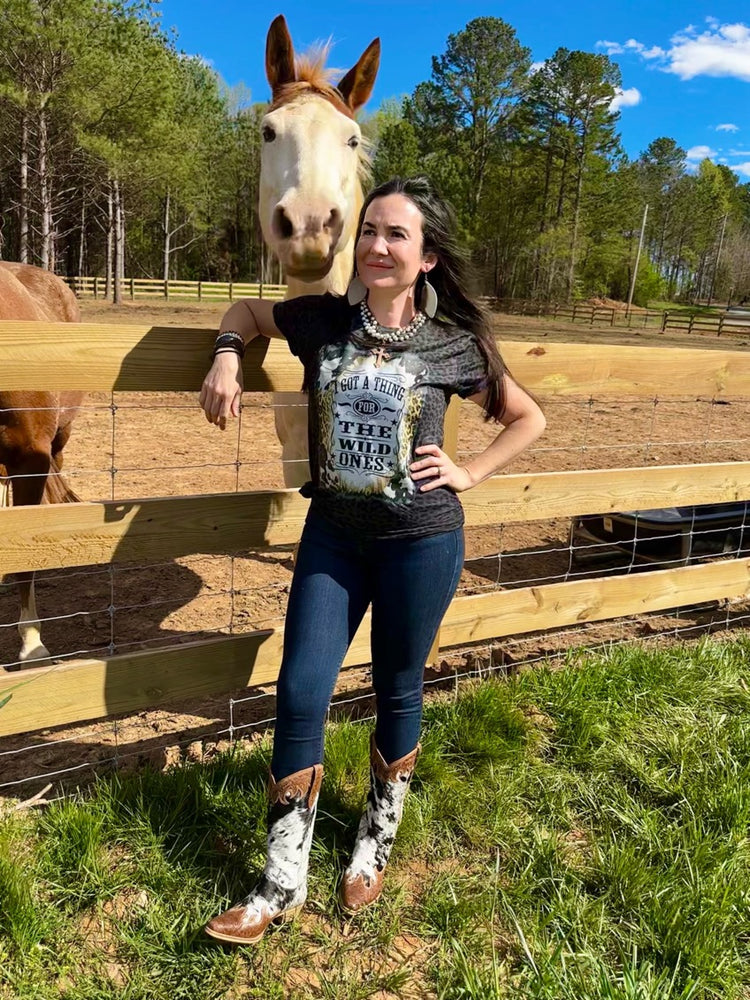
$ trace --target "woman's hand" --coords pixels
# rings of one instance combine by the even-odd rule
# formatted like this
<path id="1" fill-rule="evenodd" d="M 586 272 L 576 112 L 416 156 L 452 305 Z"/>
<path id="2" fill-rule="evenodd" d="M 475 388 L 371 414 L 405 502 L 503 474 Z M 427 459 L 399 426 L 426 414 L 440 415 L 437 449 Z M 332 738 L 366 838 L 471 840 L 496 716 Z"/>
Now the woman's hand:
<path id="1" fill-rule="evenodd" d="M 242 361 L 238 354 L 231 350 L 217 355 L 203 383 L 199 397 L 199 404 L 204 411 L 207 420 L 225 430 L 228 416 L 238 417 L 240 410 L 240 404 L 243 387 L 243 378 Z"/>
<path id="2" fill-rule="evenodd" d="M 426 456 L 410 464 L 410 470 L 413 481 L 427 480 L 420 487 L 420 491 L 425 492 L 444 486 L 448 486 L 455 492 L 459 493 L 471 488 L 474 484 L 466 468 L 456 466 L 452 459 L 435 444 L 415 448 L 415 455 Z"/>

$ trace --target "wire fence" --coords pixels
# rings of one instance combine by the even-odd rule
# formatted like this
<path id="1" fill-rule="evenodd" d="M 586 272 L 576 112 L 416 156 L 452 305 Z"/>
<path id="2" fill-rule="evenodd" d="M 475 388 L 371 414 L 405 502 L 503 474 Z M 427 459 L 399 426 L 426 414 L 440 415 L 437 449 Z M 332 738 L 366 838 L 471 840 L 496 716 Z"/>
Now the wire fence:
<path id="1" fill-rule="evenodd" d="M 36 576 L 45 643 L 59 660 L 102 656 L 282 626 L 292 569 L 291 545 L 262 550 L 45 571 Z M 240 418 L 224 433 L 208 425 L 189 394 L 114 393 L 91 395 L 79 414 L 66 455 L 65 475 L 84 500 L 180 495 L 282 488 L 283 471 L 273 427 L 272 396 L 248 395 Z M 655 521 L 654 512 L 622 512 L 618 515 L 502 524 L 467 528 L 467 559 L 458 593 L 467 595 L 617 573 L 636 573 L 643 567 L 683 565 L 701 559 L 746 554 L 750 546 L 750 519 L 744 502 L 707 520 L 703 508 L 684 508 L 678 519 Z M 228 746 L 238 737 L 260 738 L 274 722 L 273 689 L 266 687 L 180 703 L 118 719 L 5 738 L 0 742 L 0 792 L 20 797 L 51 781 L 60 790 L 106 768 L 128 766 L 146 760 L 161 766 Z M 546 404 L 549 431 L 538 445 L 513 464 L 513 473 L 744 460 L 750 440 L 749 399 L 720 400 L 691 397 L 644 400 L 606 398 L 553 399 Z M 742 605 L 711 603 L 688 608 L 457 647 L 426 672 L 426 690 L 456 690 L 462 681 L 566 656 L 577 646 L 600 648 L 625 639 L 664 642 L 746 625 L 747 613 Z M 372 704 L 367 667 L 344 670 L 330 713 L 370 718 Z M 0 663 L 16 667 L 18 610 L 15 589 L 7 582 L 0 590 Z M 462 407 L 458 449 L 461 462 L 481 450 L 495 434 L 474 407 Z"/>

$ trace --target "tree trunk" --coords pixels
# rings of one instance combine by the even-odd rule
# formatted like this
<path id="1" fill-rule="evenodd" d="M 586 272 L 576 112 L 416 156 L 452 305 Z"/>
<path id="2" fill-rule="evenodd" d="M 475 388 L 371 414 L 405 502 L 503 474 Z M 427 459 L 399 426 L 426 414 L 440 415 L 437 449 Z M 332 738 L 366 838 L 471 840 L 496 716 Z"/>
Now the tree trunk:
<path id="1" fill-rule="evenodd" d="M 121 227 L 121 204 L 119 180 L 115 177 L 113 181 L 114 235 L 113 274 L 113 304 L 117 305 L 121 303 L 122 256 L 123 249 Z"/>
<path id="2" fill-rule="evenodd" d="M 19 197 L 19 259 L 21 263 L 29 263 L 29 212 L 28 207 L 29 195 L 28 184 L 29 162 L 29 131 L 27 115 L 24 111 L 21 122 L 21 135 Z"/>
<path id="3" fill-rule="evenodd" d="M 108 185 L 108 197 L 107 202 L 108 206 L 107 229 L 106 265 L 104 297 L 108 300 L 113 293 L 114 261 L 114 216 L 113 183 L 110 175 Z"/>
<path id="4" fill-rule="evenodd" d="M 163 250 L 163 281 L 169 280 L 170 255 L 170 232 L 169 228 L 170 220 L 170 189 L 167 187 L 164 203 L 163 226 L 164 239 Z"/>
<path id="5" fill-rule="evenodd" d="M 583 153 L 579 165 L 574 206 L 573 219 L 573 228 L 570 247 L 570 255 L 567 285 L 567 293 L 569 302 L 572 299 L 575 282 L 575 272 L 577 249 L 577 244 L 580 216 L 580 210 L 583 181 Z"/>
<path id="6" fill-rule="evenodd" d="M 85 231 L 86 219 L 86 191 L 84 186 L 82 193 L 81 205 L 80 234 L 78 268 L 78 275 L 83 276 L 85 272 Z"/>
<path id="7" fill-rule="evenodd" d="M 46 109 L 42 106 L 39 110 L 39 120 L 38 139 L 39 143 L 38 168 L 40 187 L 41 215 L 41 233 L 40 266 L 47 269 L 53 266 L 51 188 L 48 159 L 48 138 Z"/>

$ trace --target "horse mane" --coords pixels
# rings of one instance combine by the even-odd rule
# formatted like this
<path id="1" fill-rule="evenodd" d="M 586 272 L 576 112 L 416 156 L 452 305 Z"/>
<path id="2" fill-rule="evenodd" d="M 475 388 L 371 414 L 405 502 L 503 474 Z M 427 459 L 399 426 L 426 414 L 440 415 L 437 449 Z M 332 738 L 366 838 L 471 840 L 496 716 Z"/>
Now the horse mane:
<path id="1" fill-rule="evenodd" d="M 295 80 L 281 85 L 274 90 L 269 110 L 273 111 L 299 97 L 306 95 L 318 95 L 329 101 L 338 110 L 347 117 L 354 119 L 354 114 L 333 81 L 343 75 L 342 71 L 325 66 L 331 47 L 331 42 L 314 44 L 305 54 L 295 56 Z"/>

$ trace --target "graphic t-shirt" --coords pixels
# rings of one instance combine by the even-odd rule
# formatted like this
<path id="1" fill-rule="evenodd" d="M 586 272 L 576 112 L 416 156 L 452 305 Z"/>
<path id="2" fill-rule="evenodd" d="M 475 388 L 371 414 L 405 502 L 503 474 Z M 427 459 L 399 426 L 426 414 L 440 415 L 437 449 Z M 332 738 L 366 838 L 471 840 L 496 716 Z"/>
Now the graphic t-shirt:
<path id="1" fill-rule="evenodd" d="M 463 523 L 463 511 L 456 495 L 448 486 L 422 493 L 408 471 L 416 448 L 431 443 L 442 447 L 445 410 L 452 393 L 466 397 L 482 390 L 487 384 L 486 362 L 472 333 L 428 319 L 411 340 L 384 346 L 374 343 L 362 328 L 359 307 L 351 307 L 345 298 L 327 294 L 297 298 L 274 305 L 274 320 L 288 342 L 291 351 L 303 361 L 309 401 L 309 446 L 311 483 L 302 492 L 312 497 L 311 509 L 343 529 L 364 537 L 416 537 L 454 529 Z"/>

